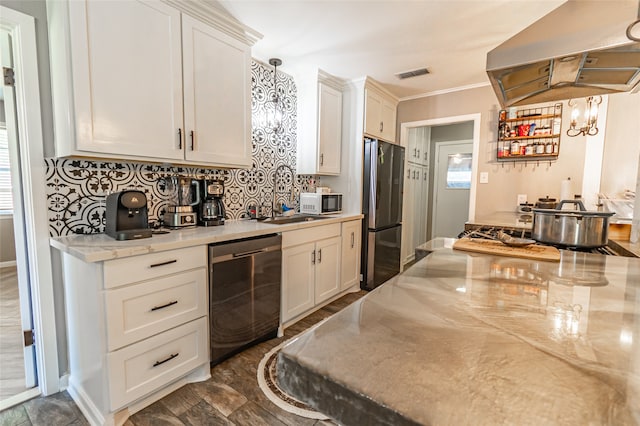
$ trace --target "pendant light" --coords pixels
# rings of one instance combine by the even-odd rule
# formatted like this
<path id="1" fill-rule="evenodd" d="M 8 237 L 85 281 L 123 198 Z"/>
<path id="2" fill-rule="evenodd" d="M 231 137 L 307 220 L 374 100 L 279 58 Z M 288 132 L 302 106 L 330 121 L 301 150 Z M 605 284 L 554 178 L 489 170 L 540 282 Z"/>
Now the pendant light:
<path id="1" fill-rule="evenodd" d="M 274 67 L 273 76 L 273 86 L 274 92 L 271 100 L 267 101 L 265 105 L 265 109 L 266 127 L 270 128 L 276 133 L 280 133 L 282 130 L 282 117 L 283 119 L 282 107 L 278 93 L 277 86 L 277 67 L 282 65 L 282 60 L 277 58 L 271 58 L 268 63 Z"/>
<path id="2" fill-rule="evenodd" d="M 572 107 L 570 126 L 566 134 L 571 137 L 575 137 L 579 135 L 588 136 L 586 135 L 593 136 L 597 134 L 599 130 L 597 126 L 598 111 L 598 107 L 602 100 L 601 96 L 591 96 L 586 99 L 583 115 L 583 123 L 579 126 L 578 122 L 580 118 L 580 109 L 576 101 L 572 99 L 569 100 L 568 105 Z"/>

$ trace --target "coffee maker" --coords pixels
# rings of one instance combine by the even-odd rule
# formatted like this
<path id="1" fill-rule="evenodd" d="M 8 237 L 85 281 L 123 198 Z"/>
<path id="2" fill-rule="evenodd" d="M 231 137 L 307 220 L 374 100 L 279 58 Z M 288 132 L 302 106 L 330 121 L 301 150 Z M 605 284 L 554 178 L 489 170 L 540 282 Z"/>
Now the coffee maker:
<path id="1" fill-rule="evenodd" d="M 129 240 L 134 239 L 147 238 L 152 236 L 152 231 L 149 227 L 148 222 L 148 212 L 146 195 L 142 192 L 137 190 L 128 190 L 120 192 L 116 192 L 108 195 L 106 199 L 105 225 L 105 233 L 117 240 Z"/>
<path id="2" fill-rule="evenodd" d="M 199 225 L 206 226 L 211 226 L 224 225 L 225 217 L 225 208 L 222 198 L 224 194 L 224 184 L 222 180 L 217 180 L 203 179 L 200 186 L 202 191 L 202 200 L 199 209 Z"/>
<path id="3" fill-rule="evenodd" d="M 197 212 L 193 209 L 200 204 L 200 181 L 184 176 L 174 176 L 171 182 L 176 191 L 177 199 L 177 204 L 168 206 L 167 211 L 164 217 L 165 226 L 172 228 L 176 228 L 188 226 L 195 226 L 197 223 Z"/>

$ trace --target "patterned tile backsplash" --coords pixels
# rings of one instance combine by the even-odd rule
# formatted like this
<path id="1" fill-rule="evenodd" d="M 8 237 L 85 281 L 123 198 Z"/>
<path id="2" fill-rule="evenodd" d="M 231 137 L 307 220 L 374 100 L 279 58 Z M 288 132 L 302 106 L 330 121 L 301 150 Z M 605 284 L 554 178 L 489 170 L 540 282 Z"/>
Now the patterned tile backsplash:
<path id="1" fill-rule="evenodd" d="M 260 123 L 257 119 L 264 110 L 266 101 L 271 99 L 274 93 L 273 69 L 253 60 L 251 67 L 252 77 L 252 114 L 253 118 L 252 139 L 252 152 L 253 166 L 249 169 L 210 169 L 152 164 L 113 162 L 83 159 L 69 159 L 49 158 L 45 160 L 47 171 L 47 198 L 51 236 L 100 233 L 104 232 L 106 196 L 111 193 L 127 189 L 139 189 L 147 194 L 150 221 L 158 220 L 168 205 L 176 203 L 176 194 L 166 178 L 179 175 L 201 178 L 205 177 L 224 180 L 225 189 L 224 202 L 228 219 L 246 219 L 249 205 L 263 206 L 266 210 L 265 214 L 270 214 L 273 194 L 273 174 L 282 163 L 296 169 L 296 87 L 293 78 L 281 72 L 277 73 L 277 87 L 280 98 L 284 100 L 282 128 L 278 133 Z M 276 194 L 278 202 L 288 202 L 292 178 L 288 170 L 281 168 L 276 180 Z M 308 191 L 318 177 L 303 175 L 295 177 L 294 190 L 297 205 L 298 193 Z"/>

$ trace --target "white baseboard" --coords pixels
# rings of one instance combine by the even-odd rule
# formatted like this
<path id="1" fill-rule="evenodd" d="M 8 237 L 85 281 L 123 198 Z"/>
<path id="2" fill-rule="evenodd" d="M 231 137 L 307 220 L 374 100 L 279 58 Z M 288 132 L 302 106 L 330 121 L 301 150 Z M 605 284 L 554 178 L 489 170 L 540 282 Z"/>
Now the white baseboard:
<path id="1" fill-rule="evenodd" d="M 0 402 L 0 412 L 4 410 L 14 406 L 22 403 L 30 399 L 37 397 L 41 395 L 41 391 L 38 387 L 34 387 L 18 394 L 10 397 L 1 401 Z"/>
<path id="2" fill-rule="evenodd" d="M 94 426 L 103 425 L 113 425 L 113 419 L 107 424 L 107 420 L 100 411 L 86 394 L 82 388 L 75 385 L 72 377 L 68 381 L 67 391 L 89 423 Z"/>

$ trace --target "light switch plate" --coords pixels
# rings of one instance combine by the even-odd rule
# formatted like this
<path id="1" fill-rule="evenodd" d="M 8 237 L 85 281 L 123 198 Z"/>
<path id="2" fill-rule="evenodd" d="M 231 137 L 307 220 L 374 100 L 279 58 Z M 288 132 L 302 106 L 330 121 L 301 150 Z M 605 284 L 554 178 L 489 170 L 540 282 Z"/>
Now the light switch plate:
<path id="1" fill-rule="evenodd" d="M 489 182 L 489 177 L 488 172 L 481 172 L 480 175 L 480 182 L 481 184 L 485 184 Z"/>
<path id="2" fill-rule="evenodd" d="M 527 194 L 518 194 L 517 197 L 517 205 L 518 205 L 522 204 L 527 203 Z"/>

